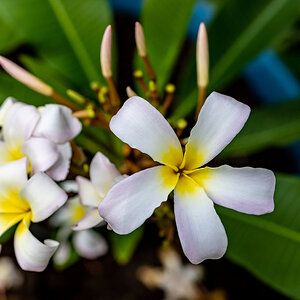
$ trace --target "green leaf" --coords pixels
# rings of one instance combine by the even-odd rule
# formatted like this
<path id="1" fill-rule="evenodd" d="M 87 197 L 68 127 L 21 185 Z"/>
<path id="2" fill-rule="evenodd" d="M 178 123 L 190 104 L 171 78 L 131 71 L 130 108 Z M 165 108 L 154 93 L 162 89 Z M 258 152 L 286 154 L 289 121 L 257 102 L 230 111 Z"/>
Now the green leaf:
<path id="1" fill-rule="evenodd" d="M 141 19 L 144 28 L 148 53 L 149 57 L 154 69 L 157 74 L 159 87 L 164 86 L 169 79 L 186 36 L 187 28 L 190 18 L 195 0 L 187 0 L 183 2 L 179 0 L 146 0 L 143 7 Z"/>
<path id="2" fill-rule="evenodd" d="M 0 52 L 4 53 L 9 51 L 21 44 L 22 40 L 15 26 L 7 21 L 2 15 L 0 10 Z"/>
<path id="3" fill-rule="evenodd" d="M 113 232 L 110 233 L 111 246 L 115 260 L 120 264 L 124 265 L 128 263 L 130 260 L 143 235 L 143 228 L 142 226 L 137 229 L 131 233 L 127 235 L 119 235 Z"/>
<path id="4" fill-rule="evenodd" d="M 251 112 L 250 116 L 244 127 L 234 140 L 224 150 L 221 155 L 224 156 L 231 156 L 240 154 L 247 155 L 272 146 L 285 146 L 299 139 L 300 137 L 300 100 L 293 101 L 273 106 L 268 106 L 256 109 Z"/>
<path id="5" fill-rule="evenodd" d="M 263 281 L 294 299 L 300 299 L 300 217 L 300 203 L 299 199 L 300 195 L 300 179 L 294 176 L 278 174 L 275 195 L 275 209 L 273 213 L 261 216 L 255 216 L 243 214 L 221 207 L 216 207 L 225 227 L 229 241 L 229 246 L 227 252 L 228 258 L 243 266 Z"/>
<path id="6" fill-rule="evenodd" d="M 21 35 L 26 42 L 34 47 L 38 54 L 52 65 L 54 69 L 61 73 L 78 87 L 85 91 L 89 91 L 89 82 L 92 80 L 101 80 L 99 61 L 99 54 L 100 40 L 105 28 L 111 21 L 111 14 L 106 0 L 88 0 L 84 1 L 76 0 L 47 0 L 43 1 L 35 0 L 2 0 L 0 3 L 0 9 L 4 11 L 9 18 L 10 22 L 17 25 Z"/>
<path id="7" fill-rule="evenodd" d="M 300 0 L 257 0 L 249 1 L 231 0 L 225 2 L 211 24 L 208 29 L 208 33 L 210 53 L 210 80 L 208 91 L 219 90 L 227 85 L 238 76 L 244 67 L 257 55 L 263 50 L 283 38 L 283 35 L 299 17 L 300 7 Z M 184 117 L 194 109 L 197 103 L 196 82 L 196 65 L 195 60 L 192 55 L 192 59 L 186 62 L 187 70 L 182 78 L 183 84 L 179 84 L 179 96 L 177 100 L 180 105 L 175 112 L 176 117 Z"/>

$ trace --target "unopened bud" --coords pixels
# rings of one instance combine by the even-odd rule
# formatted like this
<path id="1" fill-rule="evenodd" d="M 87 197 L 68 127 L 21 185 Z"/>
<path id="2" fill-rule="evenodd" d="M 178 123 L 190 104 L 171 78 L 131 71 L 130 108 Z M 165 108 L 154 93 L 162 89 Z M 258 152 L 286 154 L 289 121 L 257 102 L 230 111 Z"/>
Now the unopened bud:
<path id="1" fill-rule="evenodd" d="M 140 57 L 144 57 L 147 56 L 147 53 L 145 39 L 143 28 L 139 22 L 136 22 L 135 25 L 135 37 L 137 48 L 138 53 Z"/>
<path id="2" fill-rule="evenodd" d="M 7 73 L 8 73 L 14 78 L 25 85 L 39 93 L 40 93 L 47 96 L 51 96 L 53 93 L 53 88 L 48 85 L 27 71 L 8 59 L 2 56 L 0 56 L 0 64 Z"/>
<path id="3" fill-rule="evenodd" d="M 168 93 L 174 93 L 176 88 L 174 84 L 168 83 L 165 87 L 165 91 Z"/>
<path id="4" fill-rule="evenodd" d="M 106 29 L 103 36 L 101 46 L 100 58 L 102 71 L 103 76 L 106 78 L 112 77 L 111 59 L 112 43 L 112 34 L 111 25 L 108 25 Z"/>
<path id="5" fill-rule="evenodd" d="M 199 87 L 207 87 L 209 79 L 209 58 L 208 41 L 206 28 L 204 23 L 202 22 L 199 27 L 197 41 L 196 55 L 197 67 L 197 82 Z"/>
<path id="6" fill-rule="evenodd" d="M 100 89 L 100 85 L 99 82 L 95 81 L 92 81 L 90 84 L 90 88 L 95 92 L 96 92 Z"/>
<path id="7" fill-rule="evenodd" d="M 127 86 L 126 91 L 127 95 L 129 98 L 137 95 L 131 88 L 130 86 Z"/>
<path id="8" fill-rule="evenodd" d="M 142 78 L 143 77 L 143 73 L 142 70 L 138 69 L 136 70 L 135 70 L 133 74 L 134 78 Z"/>
<path id="9" fill-rule="evenodd" d="M 98 92 L 98 96 L 99 102 L 103 104 L 104 103 L 107 101 L 108 93 L 109 92 L 107 87 L 106 86 L 102 86 L 100 89 L 99 94 Z"/>
<path id="10" fill-rule="evenodd" d="M 157 90 L 157 88 L 156 83 L 152 80 L 150 80 L 149 83 L 149 90 L 152 92 Z"/>

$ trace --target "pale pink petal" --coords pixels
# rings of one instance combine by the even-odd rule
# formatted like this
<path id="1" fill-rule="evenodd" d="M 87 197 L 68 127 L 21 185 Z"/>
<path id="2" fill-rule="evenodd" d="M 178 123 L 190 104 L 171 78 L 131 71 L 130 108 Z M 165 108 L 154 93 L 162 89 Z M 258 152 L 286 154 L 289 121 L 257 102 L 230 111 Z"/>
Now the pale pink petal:
<path id="1" fill-rule="evenodd" d="M 75 249 L 80 256 L 84 258 L 91 259 L 95 259 L 106 254 L 108 250 L 108 246 L 107 243 L 103 237 L 99 234 L 91 230 L 86 230 L 74 233 L 73 238 L 73 242 Z"/>
<path id="2" fill-rule="evenodd" d="M 102 198 L 98 195 L 94 186 L 91 181 L 83 177 L 77 175 L 76 180 L 79 190 L 79 197 L 82 204 L 85 205 L 89 206 L 96 207 L 98 206 Z"/>
<path id="3" fill-rule="evenodd" d="M 274 208 L 274 201 L 273 197 L 275 188 L 275 177 L 272 171 L 266 169 L 246 167 L 242 168 L 235 168 L 226 165 L 216 168 L 204 168 L 189 175 L 202 186 L 209 197 L 211 199 L 218 204 L 245 213 L 258 215 L 272 212 Z"/>
<path id="4" fill-rule="evenodd" d="M 79 231 L 89 229 L 94 227 L 100 224 L 103 220 L 103 218 L 99 215 L 98 208 L 94 208 L 92 209 L 86 213 L 86 215 L 79 221 L 77 223 L 73 228 L 74 231 Z"/>
<path id="5" fill-rule="evenodd" d="M 214 208 L 213 202 L 209 199 L 203 189 L 190 179 L 183 177 L 181 177 L 175 189 L 174 198 L 175 219 L 180 240 L 185 254 L 192 263 L 197 264 L 206 259 L 217 259 L 223 256 L 227 247 L 227 239 L 225 230 Z"/>
<path id="6" fill-rule="evenodd" d="M 185 160 L 185 169 L 195 169 L 205 164 L 211 160 L 223 150 L 241 130 L 248 118 L 250 113 L 250 108 L 246 105 L 230 97 L 214 92 L 207 98 L 207 99 L 200 112 L 197 123 L 192 130 L 188 143 L 186 146 Z"/>
<path id="7" fill-rule="evenodd" d="M 28 202 L 31 208 L 32 214 L 32 222 L 38 222 L 43 221 L 51 215 L 65 203 L 67 199 L 67 195 L 50 177 L 43 173 L 39 172 L 32 176 L 24 186 L 20 194 L 20 197 Z"/>
<path id="8" fill-rule="evenodd" d="M 156 110 L 148 101 L 136 96 L 127 100 L 117 114 L 111 119 L 110 126 L 113 133 L 124 142 L 137 149 L 151 156 L 154 160 L 169 166 L 180 166 L 183 157 L 181 145 L 174 131 L 170 125 L 161 114 L 158 110 Z"/>
<path id="9" fill-rule="evenodd" d="M 103 198 L 111 187 L 116 183 L 116 178 L 122 175 L 120 173 L 118 170 L 115 166 L 115 165 L 111 163 L 107 157 L 100 152 L 98 152 L 94 157 L 91 163 L 90 168 L 90 175 L 91 181 L 99 196 Z"/>
<path id="10" fill-rule="evenodd" d="M 49 139 L 55 143 L 61 144 L 65 143 L 73 138 L 78 135 L 82 128 L 80 121 L 76 118 L 72 116 L 72 112 L 69 108 L 62 105 L 52 104 L 48 104 L 43 107 L 39 108 L 39 110 L 41 117 L 34 131 L 34 136 L 43 137 Z"/>
<path id="11" fill-rule="evenodd" d="M 69 172 L 70 165 L 70 161 L 72 156 L 72 150 L 69 142 L 66 143 L 57 145 L 57 147 L 59 155 L 57 160 L 46 172 L 50 177 L 57 181 L 65 180 Z"/>
<path id="12" fill-rule="evenodd" d="M 114 231 L 120 234 L 128 234 L 144 223 L 144 221 L 152 215 L 154 210 L 164 201 L 166 201 L 169 194 L 174 188 L 179 177 L 174 173 L 172 169 L 166 166 L 158 166 L 156 167 L 150 168 L 131 175 L 115 185 L 111 189 L 100 203 L 99 208 L 99 213 Z"/>
<path id="13" fill-rule="evenodd" d="M 39 114 L 34 106 L 28 105 L 18 102 L 12 105 L 7 111 L 5 115 L 2 133 L 3 133 L 4 140 L 10 150 L 14 151 L 19 151 L 24 143 L 31 135 L 40 117 Z"/>
<path id="14" fill-rule="evenodd" d="M 22 148 L 22 153 L 26 155 L 29 159 L 31 168 L 31 173 L 34 174 L 40 171 L 45 171 L 55 164 L 59 157 L 58 149 L 56 144 L 47 139 L 43 138 L 32 137 L 25 142 Z"/>
<path id="15" fill-rule="evenodd" d="M 70 257 L 71 253 L 71 250 L 70 243 L 66 241 L 62 242 L 60 242 L 60 244 L 56 252 L 53 257 L 53 260 L 56 265 L 63 265 L 67 262 Z"/>
<path id="16" fill-rule="evenodd" d="M 33 236 L 28 227 L 29 224 L 24 220 L 18 225 L 15 235 L 14 240 L 14 247 L 17 260 L 21 268 L 26 271 L 31 271 L 40 272 L 44 270 L 47 266 L 50 259 L 58 247 L 59 243 L 53 240 L 45 240 L 43 244 L 37 239 Z"/>

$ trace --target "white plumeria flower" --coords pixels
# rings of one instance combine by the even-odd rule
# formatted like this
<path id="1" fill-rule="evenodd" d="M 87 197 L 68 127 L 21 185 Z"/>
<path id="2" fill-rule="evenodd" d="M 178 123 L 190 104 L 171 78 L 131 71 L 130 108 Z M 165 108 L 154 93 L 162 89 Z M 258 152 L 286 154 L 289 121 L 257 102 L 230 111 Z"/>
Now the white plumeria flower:
<path id="1" fill-rule="evenodd" d="M 72 243 L 77 253 L 82 257 L 88 259 L 94 259 L 106 254 L 108 250 L 108 245 L 104 238 L 96 232 L 92 230 L 86 230 L 73 232 L 72 227 L 83 218 L 88 211 L 87 207 L 83 206 L 80 202 L 78 197 L 73 197 L 67 201 L 66 205 L 62 208 L 50 219 L 52 226 L 60 227 L 57 234 L 57 238 L 61 243 L 53 258 L 55 263 L 58 265 L 64 265 L 69 260 L 71 253 L 71 246 L 68 238 L 72 235 Z M 71 182 L 68 182 L 67 186 L 70 186 Z"/>
<path id="2" fill-rule="evenodd" d="M 114 134 L 130 146 L 150 155 L 155 160 L 164 164 L 135 173 L 114 186 L 99 205 L 99 213 L 114 231 L 120 234 L 127 234 L 139 227 L 167 197 L 174 189 L 174 206 L 176 223 L 180 240 L 185 254 L 193 264 L 199 263 L 208 258 L 215 259 L 222 257 L 227 249 L 227 237 L 223 226 L 214 208 L 214 203 L 242 212 L 259 215 L 273 211 L 274 207 L 273 195 L 275 186 L 275 176 L 271 171 L 260 168 L 235 168 L 225 165 L 217 168 L 201 167 L 205 165 L 224 149 L 241 129 L 249 116 L 250 110 L 248 106 L 230 97 L 213 92 L 207 99 L 201 110 L 196 124 L 192 130 L 184 154 L 177 136 L 169 124 L 157 110 L 144 99 L 137 97 L 133 97 L 126 101 L 122 108 L 111 120 L 110 127 Z"/>
<path id="3" fill-rule="evenodd" d="M 181 258 L 176 251 L 171 248 L 169 249 L 161 249 L 159 252 L 159 258 L 163 266 L 161 269 L 161 267 L 143 266 L 138 269 L 138 277 L 149 289 L 158 288 L 164 291 L 165 296 L 164 300 L 195 299 L 200 299 L 205 298 L 197 284 L 199 282 L 203 280 L 204 272 L 202 265 L 196 266 L 189 264 L 186 265 L 182 264 Z"/>
<path id="4" fill-rule="evenodd" d="M 94 227 L 103 221 L 103 218 L 99 216 L 98 208 L 99 204 L 103 198 L 113 185 L 124 178 L 117 169 L 114 164 L 112 164 L 106 156 L 99 151 L 94 157 L 91 163 L 90 168 L 90 180 L 80 176 L 77 176 L 76 179 L 79 189 L 79 196 L 82 204 L 91 208 L 82 220 L 79 221 L 73 229 L 76 230 L 82 230 Z"/>
<path id="5" fill-rule="evenodd" d="M 0 122 L 3 121 L 2 128 L 2 141 L 0 141 L 0 164 L 16 160 L 26 156 L 30 163 L 31 175 L 41 171 L 46 173 L 55 180 L 61 180 L 65 179 L 68 173 L 72 153 L 70 145 L 68 141 L 77 135 L 81 129 L 81 124 L 77 119 L 73 117 L 70 109 L 61 105 L 50 104 L 38 109 L 33 106 L 24 104 L 19 102 L 15 102 L 9 97 L 3 104 L 0 111 Z"/>
<path id="6" fill-rule="evenodd" d="M 45 220 L 64 204 L 67 199 L 67 194 L 49 177 L 45 174 L 40 172 L 34 175 L 28 181 L 27 172 L 28 165 L 26 157 L 22 159 L 0 165 L 0 189 L 1 193 L 0 200 L 0 236 L 15 224 L 19 223 L 16 230 L 14 238 L 14 247 L 17 260 L 23 270 L 34 271 L 43 271 L 60 243 L 52 240 L 45 240 L 43 244 L 34 237 L 29 230 L 30 222 L 36 223 Z"/>

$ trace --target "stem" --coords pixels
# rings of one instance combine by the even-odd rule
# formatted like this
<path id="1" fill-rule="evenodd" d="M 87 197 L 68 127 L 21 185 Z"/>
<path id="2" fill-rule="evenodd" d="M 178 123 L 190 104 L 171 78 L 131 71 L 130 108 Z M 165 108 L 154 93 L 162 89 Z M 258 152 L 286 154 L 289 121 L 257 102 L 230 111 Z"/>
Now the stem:
<path id="1" fill-rule="evenodd" d="M 156 75 L 153 68 L 152 67 L 149 59 L 147 55 L 142 57 L 141 57 L 143 62 L 148 76 L 150 80 L 156 81 Z"/>
<path id="2" fill-rule="evenodd" d="M 196 112 L 195 119 L 197 119 L 201 109 L 205 101 L 206 93 L 206 87 L 202 87 L 200 86 L 198 90 L 198 103 Z"/>
<path id="3" fill-rule="evenodd" d="M 74 104 L 57 93 L 58 92 L 53 91 L 52 95 L 51 93 L 51 98 L 55 100 L 57 102 L 68 107 L 73 111 L 74 111 L 78 110 L 78 106 Z"/>

